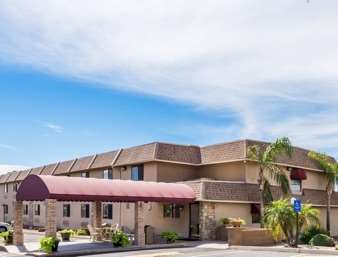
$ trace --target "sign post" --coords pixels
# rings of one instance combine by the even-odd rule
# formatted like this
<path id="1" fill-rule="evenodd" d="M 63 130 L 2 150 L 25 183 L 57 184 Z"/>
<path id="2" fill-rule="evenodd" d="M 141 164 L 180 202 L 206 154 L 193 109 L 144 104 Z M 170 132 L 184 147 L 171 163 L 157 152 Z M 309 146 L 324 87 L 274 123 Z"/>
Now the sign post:
<path id="1" fill-rule="evenodd" d="M 299 233 L 299 213 L 300 213 L 302 208 L 302 204 L 300 199 L 293 198 L 292 197 L 291 202 L 293 205 L 293 209 L 296 214 L 296 236 L 295 247 L 298 247 Z"/>

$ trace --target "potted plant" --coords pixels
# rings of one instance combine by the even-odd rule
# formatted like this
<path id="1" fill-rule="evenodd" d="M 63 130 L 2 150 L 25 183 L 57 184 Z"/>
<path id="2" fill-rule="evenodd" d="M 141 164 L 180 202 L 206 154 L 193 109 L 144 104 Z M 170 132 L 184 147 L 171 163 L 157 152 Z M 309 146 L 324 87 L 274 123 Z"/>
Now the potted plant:
<path id="1" fill-rule="evenodd" d="M 231 219 L 226 217 L 221 219 L 221 223 L 226 226 L 228 226 L 229 225 L 231 220 L 229 220 Z"/>
<path id="2" fill-rule="evenodd" d="M 54 237 L 43 237 L 40 241 L 40 249 L 47 253 L 57 252 L 59 243 L 61 241 L 58 238 Z"/>
<path id="3" fill-rule="evenodd" d="M 230 218 L 230 224 L 234 227 L 240 227 L 241 225 L 245 225 L 245 221 L 243 219 L 239 218 Z"/>
<path id="4" fill-rule="evenodd" d="M 74 233 L 73 230 L 69 229 L 65 229 L 61 231 L 60 232 L 60 236 L 61 234 L 62 241 L 70 241 L 70 238 L 73 234 Z"/>
<path id="5" fill-rule="evenodd" d="M 176 239 L 177 241 L 179 237 L 177 233 L 173 231 L 164 231 L 166 232 L 162 232 L 160 236 L 164 239 L 165 239 L 168 244 L 171 243 L 175 243 L 176 241 Z"/>
<path id="6" fill-rule="evenodd" d="M 112 242 L 114 247 L 125 247 L 129 245 L 130 243 L 128 236 L 128 235 L 121 230 L 119 229 L 118 229 L 114 231 L 112 235 Z"/>

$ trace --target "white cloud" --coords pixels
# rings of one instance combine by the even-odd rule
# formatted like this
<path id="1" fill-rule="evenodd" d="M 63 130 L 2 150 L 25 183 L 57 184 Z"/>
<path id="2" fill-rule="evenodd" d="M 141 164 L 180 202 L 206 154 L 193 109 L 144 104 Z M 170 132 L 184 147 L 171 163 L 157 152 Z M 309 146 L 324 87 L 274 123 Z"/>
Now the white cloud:
<path id="1" fill-rule="evenodd" d="M 64 131 L 64 127 L 61 126 L 53 123 L 48 122 L 44 122 L 43 125 L 45 127 L 51 130 L 56 133 L 62 133 Z"/>
<path id="2" fill-rule="evenodd" d="M 27 169 L 28 167 L 20 165 L 14 165 L 0 164 L 0 175 L 3 174 L 8 173 L 6 172 L 17 171 Z"/>
<path id="3" fill-rule="evenodd" d="M 12 146 L 13 145 L 4 144 L 0 144 L 0 148 L 7 150 L 16 150 L 16 147 Z"/>
<path id="4" fill-rule="evenodd" d="M 135 91 L 191 103 L 199 107 L 236 113 L 241 137 L 270 138 L 287 134 L 301 145 L 333 152 L 338 151 L 333 142 L 338 136 L 338 127 L 336 117 L 338 110 L 338 73 L 337 69 L 338 51 L 337 14 L 338 2 L 334 0 L 321 1 L 291 0 L 276 1 L 264 0 L 258 2 L 250 0 L 206 1 L 198 0 L 184 1 L 176 0 L 119 1 L 103 0 L 99 2 L 74 0 L 71 5 L 67 0 L 41 0 L 19 1 L 2 0 L 0 4 L 0 60 L 25 65 L 46 72 L 96 82 L 102 86 Z"/>

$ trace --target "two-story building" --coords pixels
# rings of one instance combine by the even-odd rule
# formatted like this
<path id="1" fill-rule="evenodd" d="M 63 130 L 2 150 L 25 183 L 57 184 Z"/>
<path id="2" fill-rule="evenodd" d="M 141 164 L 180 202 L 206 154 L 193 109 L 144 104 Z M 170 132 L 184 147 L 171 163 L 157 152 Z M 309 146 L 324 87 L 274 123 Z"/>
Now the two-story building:
<path id="1" fill-rule="evenodd" d="M 142 180 L 148 181 L 184 183 L 192 187 L 196 194 L 196 202 L 188 205 L 177 205 L 157 203 L 146 203 L 145 223 L 154 227 L 156 234 L 166 230 L 173 230 L 177 232 L 183 237 L 195 237 L 199 236 L 203 239 L 214 239 L 216 227 L 220 224 L 221 217 L 242 217 L 246 222 L 247 226 L 258 226 L 259 220 L 259 195 L 257 183 L 258 167 L 256 163 L 250 160 L 247 155 L 247 148 L 252 145 L 264 143 L 252 140 L 239 140 L 233 142 L 217 144 L 204 147 L 163 143 L 157 142 L 69 160 L 46 165 L 23 171 L 16 171 L 0 176 L 0 221 L 10 221 L 14 219 L 14 209 L 15 195 L 21 181 L 29 174 L 61 176 L 75 176 L 105 179 Z M 325 228 L 326 182 L 324 174 L 308 156 L 308 150 L 295 147 L 291 158 L 282 158 L 277 162 L 289 176 L 292 193 L 306 202 L 310 202 L 320 210 L 321 225 Z M 57 223 L 60 228 L 86 227 L 90 220 L 90 212 L 91 204 L 87 202 L 58 202 L 58 208 Z M 127 230 L 134 231 L 134 212 L 133 203 L 111 203 L 107 202 L 102 205 L 103 222 L 111 224 L 118 224 Z M 45 207 L 43 202 L 28 202 L 24 204 L 24 225 L 28 227 L 43 227 L 45 223 Z M 331 223 L 333 235 L 338 236 L 338 196 L 337 187 L 332 199 Z M 273 187 L 274 198 L 280 197 L 279 187 Z"/>

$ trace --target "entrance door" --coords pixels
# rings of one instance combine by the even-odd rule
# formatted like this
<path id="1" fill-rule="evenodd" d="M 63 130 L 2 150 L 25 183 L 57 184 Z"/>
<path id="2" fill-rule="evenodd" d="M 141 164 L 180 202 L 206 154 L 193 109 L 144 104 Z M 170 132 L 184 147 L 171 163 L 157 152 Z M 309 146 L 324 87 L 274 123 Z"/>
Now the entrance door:
<path id="1" fill-rule="evenodd" d="M 192 239 L 199 239 L 200 237 L 199 228 L 200 226 L 199 221 L 200 223 L 199 205 L 200 207 L 199 202 L 194 202 L 196 203 L 191 203 L 189 206 L 189 237 Z"/>

